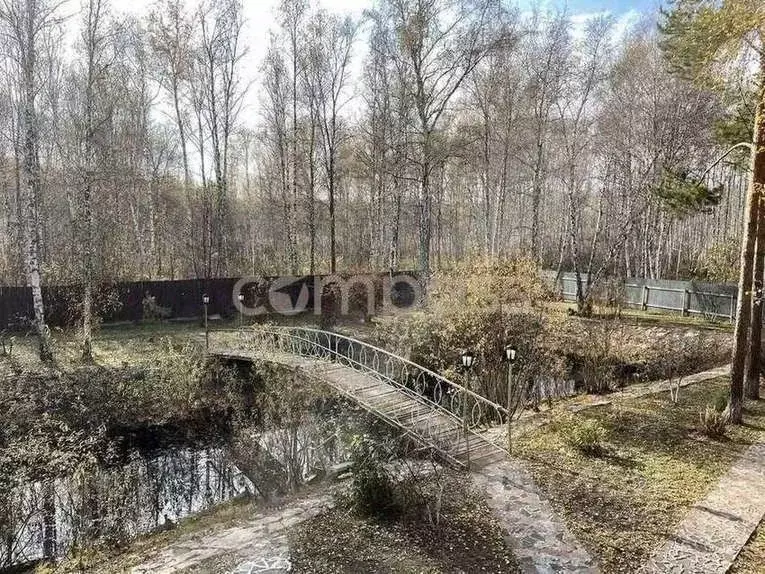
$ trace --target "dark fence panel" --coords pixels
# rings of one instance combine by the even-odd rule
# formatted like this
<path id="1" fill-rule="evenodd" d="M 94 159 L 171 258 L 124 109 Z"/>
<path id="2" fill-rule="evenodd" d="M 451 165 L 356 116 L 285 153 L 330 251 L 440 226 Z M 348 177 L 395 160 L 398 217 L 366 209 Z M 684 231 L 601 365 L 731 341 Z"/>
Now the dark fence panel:
<path id="1" fill-rule="evenodd" d="M 208 314 L 232 318 L 237 312 L 234 302 L 234 287 L 241 278 L 220 278 L 205 280 L 139 281 L 102 285 L 96 289 L 95 299 L 116 299 L 118 304 L 96 309 L 104 323 L 125 322 L 138 322 L 144 319 L 144 299 L 152 296 L 157 306 L 163 308 L 169 320 L 189 320 L 201 317 L 203 312 L 202 295 L 207 294 L 210 298 Z M 246 297 L 245 304 L 251 307 L 262 305 L 269 314 L 275 312 L 269 302 L 268 291 L 275 281 L 280 279 L 278 291 L 288 297 L 293 304 L 298 302 L 303 292 L 308 293 L 308 300 L 302 299 L 306 312 L 313 312 L 315 300 L 315 286 L 329 279 L 329 275 L 290 277 L 260 277 L 256 282 L 248 283 L 242 290 Z M 81 290 L 77 285 L 43 287 L 43 297 L 46 310 L 46 319 L 50 326 L 63 327 L 70 326 L 77 320 Z M 26 287 L 0 287 L 0 329 L 21 329 L 28 325 L 34 317 L 31 290 Z M 374 284 L 375 303 L 378 307 L 383 301 L 382 284 L 388 273 L 360 275 L 339 275 L 345 281 L 352 277 L 369 278 Z M 407 300 L 406 283 L 397 283 L 394 287 L 391 299 L 395 301 Z M 419 275 L 415 272 L 399 272 L 394 274 L 393 279 L 404 277 L 418 279 Z"/>
<path id="2" fill-rule="evenodd" d="M 7 328 L 16 324 L 22 323 L 33 315 L 33 308 L 32 303 L 31 290 L 24 287 L 8 287 L 0 286 L 0 328 Z"/>

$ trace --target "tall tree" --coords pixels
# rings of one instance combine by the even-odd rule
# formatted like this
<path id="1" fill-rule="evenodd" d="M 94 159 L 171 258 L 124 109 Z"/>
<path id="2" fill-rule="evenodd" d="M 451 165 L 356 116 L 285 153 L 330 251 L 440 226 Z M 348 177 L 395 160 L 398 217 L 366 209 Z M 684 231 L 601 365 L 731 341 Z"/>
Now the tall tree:
<path id="1" fill-rule="evenodd" d="M 277 194 L 271 193 L 272 197 L 276 197 L 281 204 L 282 228 L 284 236 L 284 252 L 286 252 L 286 267 L 292 274 L 297 274 L 298 264 L 297 241 L 297 216 L 298 202 L 291 185 L 290 166 L 289 111 L 290 87 L 289 72 L 275 36 L 267 53 L 264 68 L 264 103 L 263 108 L 265 124 L 264 134 L 267 144 L 268 153 L 264 159 L 264 163 L 270 173 L 264 174 L 266 188 L 270 191 L 274 188 L 278 189 Z"/>
<path id="2" fill-rule="evenodd" d="M 309 34 L 308 60 L 306 64 L 312 79 L 308 84 L 312 100 L 316 105 L 321 136 L 324 173 L 327 187 L 330 231 L 329 235 L 330 251 L 330 273 L 335 273 L 337 268 L 336 225 L 336 198 L 338 179 L 338 169 L 339 149 L 346 136 L 340 113 L 349 100 L 347 93 L 352 50 L 357 28 L 357 24 L 350 18 L 341 19 L 321 11 L 312 16 Z"/>
<path id="3" fill-rule="evenodd" d="M 202 75 L 202 113 L 206 126 L 212 160 L 213 184 L 205 187 L 214 190 L 212 198 L 205 192 L 206 211 L 209 215 L 208 266 L 205 277 L 219 276 L 227 270 L 228 254 L 230 249 L 227 231 L 230 225 L 229 155 L 231 138 L 235 128 L 246 87 L 241 84 L 240 69 L 242 57 L 246 54 L 246 48 L 240 43 L 243 26 L 242 6 L 240 0 L 227 0 L 199 7 L 198 13 L 201 35 L 201 44 L 199 54 L 199 69 Z"/>
<path id="4" fill-rule="evenodd" d="M 50 332 L 45 319 L 45 312 L 41 286 L 41 252 L 42 216 L 40 212 L 42 189 L 42 176 L 38 153 L 40 141 L 36 99 L 45 77 L 44 64 L 41 60 L 42 45 L 54 32 L 59 23 L 56 13 L 58 5 L 44 0 L 2 0 L 0 7 L 0 26 L 11 56 L 17 65 L 23 133 L 22 139 L 23 161 L 21 170 L 24 241 L 24 258 L 27 283 L 32 292 L 35 325 L 39 340 L 39 354 L 42 361 L 50 361 L 54 358 Z"/>
<path id="5" fill-rule="evenodd" d="M 188 83 L 191 79 L 192 63 L 192 44 L 193 22 L 185 11 L 182 0 L 159 0 L 150 16 L 150 42 L 156 63 L 160 84 L 170 96 L 177 133 L 182 163 L 184 192 L 186 200 L 187 215 L 185 229 L 185 235 L 190 249 L 186 250 L 191 256 L 192 264 L 197 267 L 197 259 L 194 255 L 195 233 L 192 212 L 192 173 L 188 148 L 189 131 L 188 104 Z M 200 275 L 198 268 L 196 274 Z"/>
<path id="6" fill-rule="evenodd" d="M 530 49 L 526 53 L 526 65 L 530 71 L 530 76 L 527 89 L 532 111 L 531 117 L 533 140 L 530 144 L 530 157 L 528 161 L 532 169 L 531 186 L 531 207 L 530 248 L 531 254 L 537 261 L 541 259 L 541 215 L 543 192 L 547 177 L 548 151 L 550 131 L 556 105 L 560 104 L 561 93 L 570 71 L 571 42 L 570 21 L 563 13 L 548 19 L 542 18 L 539 14 L 535 14 L 532 23 L 533 34 Z"/>
<path id="7" fill-rule="evenodd" d="M 300 67 L 302 45 L 301 44 L 301 34 L 304 30 L 304 22 L 308 7 L 306 0 L 283 0 L 280 6 L 281 24 L 286 33 L 289 50 L 290 66 L 290 75 L 291 129 L 289 134 L 290 164 L 291 205 L 294 212 L 297 208 L 299 192 L 299 168 L 298 145 L 299 132 L 298 117 L 299 96 L 298 87 L 301 73 Z M 291 257 L 291 273 L 298 274 L 298 259 L 296 254 Z"/>
<path id="8" fill-rule="evenodd" d="M 418 268 L 425 273 L 430 272 L 430 256 L 432 235 L 433 175 L 445 159 L 446 150 L 439 138 L 445 117 L 454 98 L 468 77 L 489 52 L 510 39 L 508 30 L 495 27 L 498 4 L 493 0 L 382 0 L 380 9 L 382 16 L 392 23 L 396 38 L 395 49 L 391 54 L 403 85 L 409 90 L 415 113 L 413 124 L 416 147 L 413 162 L 416 168 L 419 187 L 418 208 Z"/>
<path id="9" fill-rule="evenodd" d="M 746 218 L 741 247 L 740 271 L 731 378 L 730 406 L 731 420 L 736 423 L 741 423 L 747 357 L 753 345 L 759 352 L 760 341 L 749 342 L 752 332 L 752 291 L 755 280 L 761 282 L 761 278 L 754 278 L 758 222 L 761 218 L 765 219 L 765 209 L 759 209 L 765 202 L 765 5 L 757 0 L 725 0 L 721 3 L 713 0 L 676 0 L 665 15 L 662 27 L 665 37 L 664 47 L 671 62 L 675 64 L 678 71 L 692 77 L 698 82 L 718 83 L 720 65 L 740 57 L 743 52 L 753 52 L 757 59 L 757 111 L 755 117 L 751 175 L 746 205 Z"/>
<path id="10" fill-rule="evenodd" d="M 106 7 L 103 0 L 87 0 L 84 10 L 82 37 L 82 49 L 84 62 L 82 112 L 82 121 L 79 170 L 82 180 L 78 202 L 81 246 L 81 279 L 83 288 L 82 307 L 82 358 L 86 361 L 92 361 L 92 334 L 95 244 L 94 243 L 94 196 L 97 192 L 96 158 L 97 134 L 100 119 L 97 100 L 98 92 L 103 89 L 101 82 L 106 72 L 106 64 L 102 59 L 106 54 L 104 26 Z"/>

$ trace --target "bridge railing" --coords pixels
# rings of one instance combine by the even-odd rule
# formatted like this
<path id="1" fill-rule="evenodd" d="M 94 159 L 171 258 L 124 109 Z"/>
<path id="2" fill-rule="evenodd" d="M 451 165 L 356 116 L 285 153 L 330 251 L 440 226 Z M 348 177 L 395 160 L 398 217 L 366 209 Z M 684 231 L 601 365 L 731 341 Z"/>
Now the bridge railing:
<path id="1" fill-rule="evenodd" d="M 242 331 L 243 343 L 255 344 L 261 347 L 300 356 L 332 361 L 376 378 L 395 387 L 419 402 L 436 408 L 440 414 L 444 414 L 457 420 L 465 430 L 474 431 L 507 421 L 508 412 L 506 408 L 435 372 L 386 350 L 354 338 L 337 333 L 302 327 L 260 327 Z"/>

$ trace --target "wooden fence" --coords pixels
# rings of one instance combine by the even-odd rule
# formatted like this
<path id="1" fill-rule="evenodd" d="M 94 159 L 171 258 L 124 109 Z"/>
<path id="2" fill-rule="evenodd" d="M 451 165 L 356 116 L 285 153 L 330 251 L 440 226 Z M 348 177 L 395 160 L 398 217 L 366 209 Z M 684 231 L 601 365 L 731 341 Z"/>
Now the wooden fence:
<path id="1" fill-rule="evenodd" d="M 694 315 L 718 319 L 724 318 L 733 321 L 735 317 L 737 300 L 737 285 L 733 283 L 715 283 L 691 281 L 678 281 L 629 278 L 623 283 L 611 284 L 610 288 L 604 289 L 603 295 L 629 307 L 645 310 L 653 309 L 670 312 L 678 312 L 685 316 Z M 576 301 L 576 279 L 574 273 L 563 273 L 555 287 L 558 293 L 567 301 Z M 582 279 L 586 284 L 586 275 Z"/>

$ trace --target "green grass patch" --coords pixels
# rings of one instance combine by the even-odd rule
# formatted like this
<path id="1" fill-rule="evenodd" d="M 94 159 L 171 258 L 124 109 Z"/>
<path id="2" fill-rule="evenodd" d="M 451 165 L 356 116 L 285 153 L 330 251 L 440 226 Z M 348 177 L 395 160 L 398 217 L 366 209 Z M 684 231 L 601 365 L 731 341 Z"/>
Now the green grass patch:
<path id="1" fill-rule="evenodd" d="M 604 573 L 632 573 L 647 558 L 652 550 L 669 536 L 692 504 L 703 498 L 729 468 L 743 450 L 761 438 L 765 427 L 765 401 L 748 404 L 744 425 L 730 428 L 726 436 L 718 440 L 711 439 L 698 432 L 700 410 L 728 385 L 728 378 L 721 378 L 681 390 L 679 404 L 672 404 L 667 393 L 618 400 L 613 404 L 583 411 L 571 416 L 574 420 L 596 420 L 606 431 L 606 441 L 601 456 L 588 455 L 571 446 L 566 434 L 570 421 L 557 421 L 529 432 L 516 441 L 517 453 L 527 461 L 531 472 L 558 512 L 562 513 L 572 531 L 598 558 Z"/>

